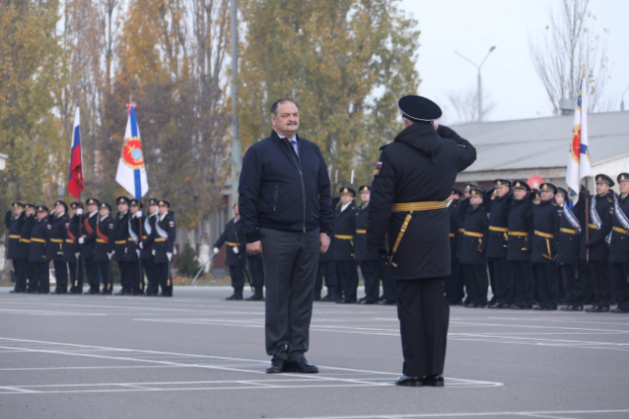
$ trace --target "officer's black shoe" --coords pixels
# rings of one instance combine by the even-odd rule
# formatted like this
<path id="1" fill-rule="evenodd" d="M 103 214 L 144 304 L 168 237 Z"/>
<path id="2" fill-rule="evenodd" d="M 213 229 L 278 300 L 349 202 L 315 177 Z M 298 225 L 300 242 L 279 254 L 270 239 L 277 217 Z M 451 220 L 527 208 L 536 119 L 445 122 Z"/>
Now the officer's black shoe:
<path id="1" fill-rule="evenodd" d="M 104 289 L 99 293 L 102 295 L 111 295 L 113 294 L 112 290 L 108 290 Z"/>
<path id="2" fill-rule="evenodd" d="M 570 306 L 569 311 L 583 311 L 584 309 L 583 305 L 578 304 Z"/>
<path id="3" fill-rule="evenodd" d="M 544 309 L 544 307 L 542 306 L 537 306 L 533 307 L 533 310 L 539 311 L 543 311 Z"/>
<path id="4" fill-rule="evenodd" d="M 614 308 L 616 309 L 611 310 L 611 312 L 616 313 L 629 313 L 629 309 L 625 309 L 620 307 Z"/>
<path id="5" fill-rule="evenodd" d="M 260 294 L 254 294 L 246 299 L 246 301 L 264 301 L 264 297 Z"/>
<path id="6" fill-rule="evenodd" d="M 131 293 L 125 289 L 121 289 L 121 290 L 115 293 L 115 295 L 124 296 L 124 295 L 128 295 Z"/>
<path id="7" fill-rule="evenodd" d="M 478 303 L 473 305 L 473 308 L 486 308 L 486 304 Z"/>
<path id="8" fill-rule="evenodd" d="M 571 311 L 571 309 L 572 305 L 569 305 L 559 308 L 560 311 Z"/>
<path id="9" fill-rule="evenodd" d="M 474 304 L 472 303 L 465 303 L 463 306 L 466 308 L 473 308 L 474 306 Z"/>
<path id="10" fill-rule="evenodd" d="M 43 290 L 39 290 L 35 292 L 38 294 L 50 294 L 50 292 L 48 291 Z"/>
<path id="11" fill-rule="evenodd" d="M 172 297 L 172 293 L 168 292 L 161 292 L 157 295 L 160 297 Z M 239 298 L 242 299 L 242 297 Z"/>
<path id="12" fill-rule="evenodd" d="M 363 297 L 357 300 L 358 305 L 359 304 L 363 304 L 363 302 L 367 300 L 367 297 Z"/>
<path id="13" fill-rule="evenodd" d="M 332 302 L 336 300 L 336 299 L 333 295 L 329 294 L 326 295 L 326 296 L 321 299 L 321 301 L 326 302 Z"/>
<path id="14" fill-rule="evenodd" d="M 307 362 L 305 358 L 296 361 L 290 362 L 285 363 L 284 370 L 286 372 L 291 372 L 304 373 L 315 374 L 319 372 L 318 367 Z"/>
<path id="15" fill-rule="evenodd" d="M 425 386 L 440 387 L 444 387 L 444 380 L 443 376 L 439 375 L 430 375 L 423 378 L 423 383 Z"/>
<path id="16" fill-rule="evenodd" d="M 145 295 L 143 291 L 139 290 L 134 290 L 132 293 L 133 296 L 143 296 Z"/>
<path id="17" fill-rule="evenodd" d="M 595 305 L 585 310 L 587 312 L 592 312 L 597 313 L 608 312 L 611 310 L 610 309 L 609 305 Z"/>
<path id="18" fill-rule="evenodd" d="M 514 304 L 513 303 L 510 307 L 511 310 L 519 310 L 523 309 L 520 305 Z"/>
<path id="19" fill-rule="evenodd" d="M 494 303 L 489 303 L 487 307 L 487 308 L 491 309 L 495 309 L 500 308 L 500 303 L 496 302 L 492 302 Z"/>
<path id="20" fill-rule="evenodd" d="M 366 299 L 362 299 L 358 301 L 357 304 L 370 305 L 377 304 L 377 302 L 372 300 Z"/>
<path id="21" fill-rule="evenodd" d="M 19 290 L 12 290 L 8 293 L 23 293 L 23 291 Z"/>
<path id="22" fill-rule="evenodd" d="M 225 300 L 232 301 L 232 300 L 234 301 L 239 300 L 243 300 L 243 297 L 237 294 L 232 294 L 232 295 L 226 298 Z"/>
<path id="23" fill-rule="evenodd" d="M 149 297 L 153 296 L 157 296 L 157 293 L 153 292 L 147 292 L 145 295 Z"/>
<path id="24" fill-rule="evenodd" d="M 511 306 L 511 304 L 506 303 L 503 303 L 499 304 L 497 308 L 500 309 L 509 309 Z"/>
<path id="25" fill-rule="evenodd" d="M 284 372 L 286 361 L 281 359 L 273 359 L 270 364 L 268 368 L 267 366 L 266 373 L 269 374 L 275 374 Z"/>
<path id="26" fill-rule="evenodd" d="M 414 377 L 403 375 L 396 380 L 395 385 L 399 386 L 420 387 L 424 385 L 423 379 L 420 377 Z"/>

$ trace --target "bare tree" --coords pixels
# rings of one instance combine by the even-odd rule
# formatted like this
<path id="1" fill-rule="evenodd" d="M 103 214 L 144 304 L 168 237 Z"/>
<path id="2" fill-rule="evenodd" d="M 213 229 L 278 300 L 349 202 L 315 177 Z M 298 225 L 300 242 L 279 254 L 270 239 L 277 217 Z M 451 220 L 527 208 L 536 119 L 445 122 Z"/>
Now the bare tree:
<path id="1" fill-rule="evenodd" d="M 553 109 L 553 114 L 560 114 L 559 101 L 563 98 L 577 98 L 579 85 L 583 75 L 587 76 L 590 98 L 590 111 L 595 111 L 600 103 L 600 99 L 609 76 L 608 72 L 606 50 L 604 38 L 594 32 L 591 26 L 596 20 L 596 16 L 588 10 L 589 0 L 560 0 L 558 10 L 551 9 L 549 13 L 550 23 L 546 26 L 542 41 L 536 42 L 530 40 L 530 50 L 535 68 L 544 85 Z M 607 33 L 607 29 L 602 32 Z"/>
<path id="2" fill-rule="evenodd" d="M 478 102 L 477 98 L 478 93 L 475 89 L 459 92 L 451 92 L 446 95 L 450 104 L 454 109 L 457 115 L 458 119 L 455 120 L 451 118 L 452 123 L 460 123 L 458 124 L 470 123 L 478 121 Z M 481 114 L 481 120 L 485 120 L 493 110 L 496 105 L 487 94 L 483 94 L 483 108 Z"/>

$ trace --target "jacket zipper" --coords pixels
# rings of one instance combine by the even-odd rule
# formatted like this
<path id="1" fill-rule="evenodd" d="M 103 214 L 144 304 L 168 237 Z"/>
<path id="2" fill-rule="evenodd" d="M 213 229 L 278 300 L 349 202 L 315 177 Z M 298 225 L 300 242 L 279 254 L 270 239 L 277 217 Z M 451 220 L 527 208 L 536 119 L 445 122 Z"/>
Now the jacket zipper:
<path id="1" fill-rule="evenodd" d="M 300 178 L 302 190 L 303 215 L 303 232 L 306 233 L 306 209 L 305 188 L 303 178 L 303 174 L 301 165 L 300 160 L 300 155 L 296 155 L 295 150 L 289 145 L 287 139 L 286 143 L 292 155 L 296 162 Z"/>

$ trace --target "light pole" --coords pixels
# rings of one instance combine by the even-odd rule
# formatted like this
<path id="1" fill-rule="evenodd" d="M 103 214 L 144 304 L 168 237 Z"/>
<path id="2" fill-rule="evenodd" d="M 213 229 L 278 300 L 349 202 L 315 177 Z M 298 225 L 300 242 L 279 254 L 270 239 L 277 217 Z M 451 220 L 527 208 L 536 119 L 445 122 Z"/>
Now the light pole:
<path id="1" fill-rule="evenodd" d="M 239 179 L 242 163 L 242 144 L 239 132 L 239 122 L 237 112 L 238 82 L 238 32 L 237 9 L 237 0 L 231 0 L 231 54 L 232 76 L 231 90 L 232 104 L 232 134 L 231 151 L 232 162 L 231 167 L 232 189 L 230 208 L 238 201 L 238 195 Z"/>
<path id="2" fill-rule="evenodd" d="M 486 56 L 479 66 L 478 65 L 463 55 L 456 51 L 454 52 L 458 55 L 476 67 L 478 71 L 477 80 L 477 102 L 478 112 L 477 121 L 482 123 L 482 88 L 481 69 L 483 65 L 489 56 L 491 52 L 495 50 L 496 46 L 492 46 L 489 50 Z"/>
<path id="3" fill-rule="evenodd" d="M 629 90 L 629 85 L 623 92 L 621 96 L 621 111 L 625 111 L 624 98 L 625 93 Z"/>

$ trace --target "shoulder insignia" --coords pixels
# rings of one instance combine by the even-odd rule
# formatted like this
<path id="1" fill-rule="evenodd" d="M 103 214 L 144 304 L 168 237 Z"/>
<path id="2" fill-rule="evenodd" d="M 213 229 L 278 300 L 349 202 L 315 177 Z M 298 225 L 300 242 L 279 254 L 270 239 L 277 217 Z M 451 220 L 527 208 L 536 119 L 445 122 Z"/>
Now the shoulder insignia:
<path id="1" fill-rule="evenodd" d="M 170 221 L 169 224 L 169 225 L 171 228 L 175 226 L 175 222 L 174 221 Z"/>
<path id="2" fill-rule="evenodd" d="M 109 224 L 109 228 L 112 229 L 114 229 L 114 224 Z"/>
<path id="3" fill-rule="evenodd" d="M 556 207 L 559 206 L 554 202 L 551 203 L 551 204 Z"/>
<path id="4" fill-rule="evenodd" d="M 378 176 L 380 174 L 382 166 L 382 162 L 377 162 L 374 172 L 374 176 Z"/>
<path id="5" fill-rule="evenodd" d="M 51 225 L 49 224 L 48 223 L 47 227 L 50 231 L 51 228 Z"/>
<path id="6" fill-rule="evenodd" d="M 611 207 L 610 210 L 610 214 L 612 214 L 613 216 L 614 212 L 614 207 Z"/>
<path id="7" fill-rule="evenodd" d="M 466 148 L 466 146 L 461 144 L 458 144 L 458 147 L 465 148 Z"/>
<path id="8" fill-rule="evenodd" d="M 607 199 L 609 203 L 612 203 L 613 201 L 613 199 L 609 197 Z"/>
<path id="9" fill-rule="evenodd" d="M 352 206 L 351 209 L 354 210 L 357 208 L 354 206 Z"/>
<path id="10" fill-rule="evenodd" d="M 70 224 L 68 222 L 67 224 L 66 222 L 65 227 L 68 228 Z"/>

